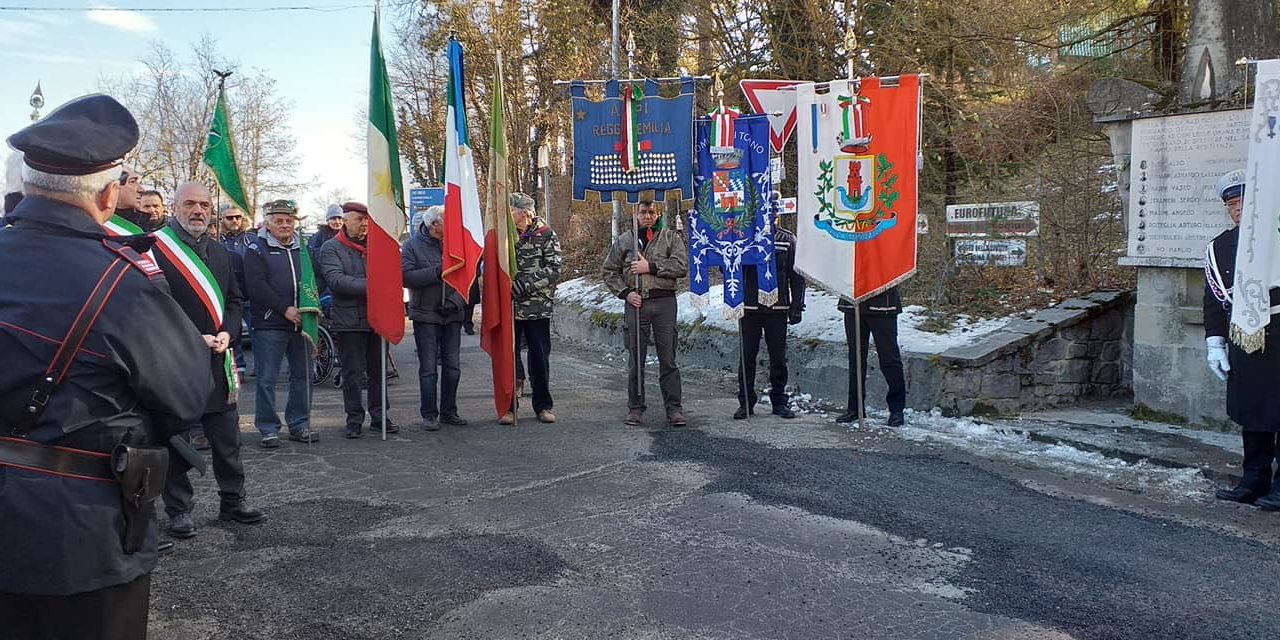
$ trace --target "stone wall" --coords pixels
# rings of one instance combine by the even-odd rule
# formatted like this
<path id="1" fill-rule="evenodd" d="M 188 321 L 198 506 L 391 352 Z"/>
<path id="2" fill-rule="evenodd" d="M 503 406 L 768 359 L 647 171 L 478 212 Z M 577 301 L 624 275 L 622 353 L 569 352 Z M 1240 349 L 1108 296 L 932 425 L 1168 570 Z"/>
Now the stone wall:
<path id="1" fill-rule="evenodd" d="M 1206 364 L 1203 324 L 1204 275 L 1201 269 L 1139 268 L 1133 344 L 1133 390 L 1135 403 L 1151 409 L 1184 417 L 1192 424 L 1219 429 L 1231 428 L 1225 407 L 1225 385 L 1212 374 Z"/>
<path id="2" fill-rule="evenodd" d="M 948 414 L 1012 413 L 1074 402 L 1085 398 L 1128 397 L 1132 382 L 1133 293 L 1129 292 L 1099 292 L 1035 313 L 1031 318 L 1015 320 L 977 343 L 936 354 L 911 353 L 909 344 L 901 344 L 908 389 L 907 406 L 923 411 L 938 407 Z M 832 408 L 841 409 L 847 402 L 848 354 L 846 344 L 791 337 L 787 346 L 791 384 Z M 609 348 L 620 355 L 625 352 L 620 315 L 559 302 L 552 329 L 561 339 Z M 739 355 L 737 335 L 705 326 L 680 325 L 679 348 L 681 362 L 730 372 L 736 370 Z M 868 359 L 867 395 L 871 408 L 883 408 L 886 390 L 874 347 Z M 767 387 L 767 356 L 763 347 L 757 387 Z"/>
<path id="3" fill-rule="evenodd" d="M 936 365 L 941 371 L 942 383 L 938 405 L 947 413 L 961 415 L 988 413 L 1008 414 L 1030 409 L 1068 404 L 1085 398 L 1126 397 L 1130 394 L 1132 375 L 1131 341 L 1133 322 L 1132 307 L 1133 295 L 1129 292 L 1099 292 L 1082 298 L 1070 299 L 1054 307 L 1037 312 L 1031 318 L 1015 320 L 977 344 L 948 350 L 937 357 Z"/>

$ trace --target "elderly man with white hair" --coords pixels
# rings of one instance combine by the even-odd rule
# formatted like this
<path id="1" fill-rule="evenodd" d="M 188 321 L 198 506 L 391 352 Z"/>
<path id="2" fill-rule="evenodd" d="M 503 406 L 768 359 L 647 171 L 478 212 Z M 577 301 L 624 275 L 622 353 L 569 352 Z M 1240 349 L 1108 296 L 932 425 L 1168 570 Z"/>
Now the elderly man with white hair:
<path id="1" fill-rule="evenodd" d="M 456 393 L 460 377 L 459 355 L 463 318 L 466 302 L 459 293 L 442 281 L 442 259 L 444 226 L 442 222 L 443 207 L 437 205 L 427 209 L 422 216 L 418 232 L 401 248 L 404 286 L 410 290 L 408 314 L 413 324 L 413 332 L 419 363 L 420 411 L 423 430 L 438 431 L 440 423 L 462 426 L 468 423 L 457 414 Z"/>

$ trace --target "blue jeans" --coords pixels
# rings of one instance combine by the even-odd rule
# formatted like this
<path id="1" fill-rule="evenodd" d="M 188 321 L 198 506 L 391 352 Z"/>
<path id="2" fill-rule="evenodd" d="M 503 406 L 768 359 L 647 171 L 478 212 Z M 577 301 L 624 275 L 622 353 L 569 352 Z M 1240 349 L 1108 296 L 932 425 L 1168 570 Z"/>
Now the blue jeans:
<path id="1" fill-rule="evenodd" d="M 424 420 L 434 420 L 442 416 L 457 417 L 456 393 L 460 377 L 460 339 L 462 326 L 461 321 L 442 325 L 415 321 L 412 326 L 419 361 L 420 413 Z M 439 393 L 437 396 L 437 383 L 439 383 Z"/>
<path id="2" fill-rule="evenodd" d="M 241 345 L 236 348 L 234 352 L 234 365 L 239 370 L 247 370 L 243 344 L 252 340 L 252 317 L 249 301 L 242 301 L 242 318 L 243 320 Z"/>
<path id="3" fill-rule="evenodd" d="M 281 361 L 287 357 L 289 370 L 289 385 L 286 409 L 286 420 L 290 433 L 299 434 L 309 430 L 309 413 L 312 399 L 311 370 L 311 349 L 302 333 L 284 330 L 260 329 L 254 332 L 255 367 L 257 372 L 255 414 L 255 424 L 263 435 L 279 434 L 281 423 L 277 409 L 275 385 L 279 377 Z"/>

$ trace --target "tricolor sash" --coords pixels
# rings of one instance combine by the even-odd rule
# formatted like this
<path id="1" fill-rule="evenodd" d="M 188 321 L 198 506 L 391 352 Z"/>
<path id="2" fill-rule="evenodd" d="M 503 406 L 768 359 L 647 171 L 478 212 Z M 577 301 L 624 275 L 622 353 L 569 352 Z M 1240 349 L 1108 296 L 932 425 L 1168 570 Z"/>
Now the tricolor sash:
<path id="1" fill-rule="evenodd" d="M 207 266 L 192 249 L 179 239 L 171 227 L 165 226 L 148 235 L 141 228 L 117 214 L 102 225 L 109 233 L 116 236 L 149 235 L 155 239 L 155 247 L 176 269 L 184 281 L 191 287 L 214 322 L 215 331 L 223 330 L 225 299 L 220 287 Z M 234 402 L 237 394 L 238 382 L 233 363 L 233 350 L 229 347 L 224 353 L 223 369 L 227 379 L 229 391 L 229 402 Z"/>

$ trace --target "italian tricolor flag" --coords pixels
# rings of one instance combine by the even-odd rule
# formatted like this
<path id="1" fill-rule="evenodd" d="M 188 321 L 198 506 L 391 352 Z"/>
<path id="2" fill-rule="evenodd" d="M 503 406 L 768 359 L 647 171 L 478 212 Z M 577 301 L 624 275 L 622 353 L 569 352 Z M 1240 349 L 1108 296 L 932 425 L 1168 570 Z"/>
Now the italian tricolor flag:
<path id="1" fill-rule="evenodd" d="M 475 277 L 484 241 L 484 230 L 473 157 L 467 129 L 464 89 L 465 85 L 462 46 L 456 39 L 450 38 L 448 45 L 449 74 L 448 91 L 448 103 L 445 126 L 446 145 L 444 162 L 445 174 L 445 197 L 443 255 L 443 280 L 466 300 Z"/>
<path id="2" fill-rule="evenodd" d="M 481 342 L 483 349 L 491 356 L 495 409 L 499 418 L 514 407 L 515 343 L 511 286 L 515 269 L 514 242 L 516 234 L 509 210 L 508 158 L 506 148 L 502 59 L 500 51 L 495 64 L 491 114 L 488 206 L 484 223 L 485 229 L 484 256 L 486 267 L 483 273 Z"/>
<path id="3" fill-rule="evenodd" d="M 367 143 L 369 176 L 368 181 L 368 206 L 370 222 L 368 233 L 367 270 L 367 300 L 369 321 L 373 331 L 391 343 L 399 343 L 404 334 L 403 284 L 400 258 L 399 239 L 406 226 L 406 219 L 391 91 L 380 43 L 378 13 L 376 9 L 372 37 Z"/>

